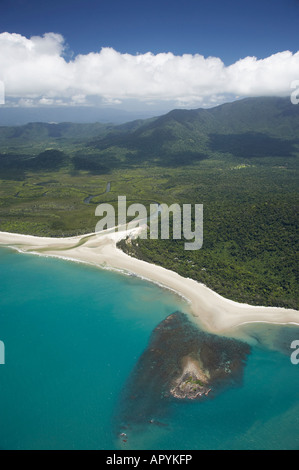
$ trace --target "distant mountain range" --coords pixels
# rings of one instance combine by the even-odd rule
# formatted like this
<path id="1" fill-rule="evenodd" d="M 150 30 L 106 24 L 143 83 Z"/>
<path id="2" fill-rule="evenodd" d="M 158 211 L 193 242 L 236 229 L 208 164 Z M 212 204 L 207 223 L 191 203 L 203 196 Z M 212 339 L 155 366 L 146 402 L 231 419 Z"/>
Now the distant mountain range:
<path id="1" fill-rule="evenodd" d="M 185 110 L 174 110 L 164 115 L 154 119 L 136 121 L 112 128 L 108 134 L 93 142 L 101 150 L 116 146 L 121 148 L 125 148 L 144 157 L 155 156 L 159 158 L 166 155 L 170 155 L 190 159 L 206 151 L 221 152 L 229 152 L 238 156 L 263 156 L 267 154 L 270 156 L 289 155 L 296 150 L 295 145 L 299 143 L 299 106 L 295 106 L 286 98 L 268 98 L 252 98 L 225 104 L 211 109 Z"/>
<path id="2" fill-rule="evenodd" d="M 53 122 L 58 123 L 63 122 L 86 123 L 98 122 L 120 124 L 139 118 L 145 118 L 156 114 L 148 109 L 144 110 L 128 111 L 108 106 L 104 107 L 96 106 L 58 106 L 36 107 L 16 107 L 0 106 L 0 126 L 6 125 L 7 126 L 24 125 L 30 122 Z"/>
<path id="3" fill-rule="evenodd" d="M 264 97 L 262 98 L 249 98 L 225 104 L 209 109 L 183 110 L 174 110 L 164 115 L 149 119 L 132 121 L 119 125 L 100 123 L 87 124 L 71 123 L 32 123 L 21 126 L 7 127 L 0 127 L 0 145 L 6 154 L 23 146 L 30 146 L 34 155 L 42 142 L 44 146 L 65 151 L 77 147 L 79 167 L 76 169 L 86 169 L 86 165 L 80 166 L 86 155 L 93 154 L 93 165 L 97 156 L 101 164 L 98 169 L 110 167 L 109 162 L 115 167 L 120 156 L 129 165 L 144 161 L 165 165 L 176 166 L 184 165 L 215 155 L 226 153 L 242 158 L 291 156 L 298 151 L 299 137 L 299 106 L 293 105 L 288 98 Z M 83 149 L 89 148 L 88 152 Z"/>

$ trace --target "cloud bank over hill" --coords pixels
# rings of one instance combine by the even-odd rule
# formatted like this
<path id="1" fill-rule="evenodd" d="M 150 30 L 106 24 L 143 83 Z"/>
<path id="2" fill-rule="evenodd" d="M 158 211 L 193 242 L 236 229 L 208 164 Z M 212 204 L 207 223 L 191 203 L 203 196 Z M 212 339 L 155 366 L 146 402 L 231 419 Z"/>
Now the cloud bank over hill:
<path id="1" fill-rule="evenodd" d="M 62 35 L 53 33 L 46 33 L 42 37 L 36 36 L 28 38 L 15 33 L 1 33 L 0 38 L 0 79 L 4 84 L 7 105 L 26 107 L 34 106 L 107 105 L 117 106 L 133 100 L 151 105 L 158 102 L 170 102 L 179 107 L 209 106 L 216 105 L 230 98 L 257 96 L 290 96 L 292 82 L 299 79 L 299 52 L 284 51 L 262 59 L 247 57 L 227 66 L 218 57 L 205 57 L 199 54 L 175 56 L 172 52 L 155 54 L 149 53 L 132 55 L 118 52 L 111 48 L 106 47 L 97 52 L 69 57 L 69 49 Z"/>

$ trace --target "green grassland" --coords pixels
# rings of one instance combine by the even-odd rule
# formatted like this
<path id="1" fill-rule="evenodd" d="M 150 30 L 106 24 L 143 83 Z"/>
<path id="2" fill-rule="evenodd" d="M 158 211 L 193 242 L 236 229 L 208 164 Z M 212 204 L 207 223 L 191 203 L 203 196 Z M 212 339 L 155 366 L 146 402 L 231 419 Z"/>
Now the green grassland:
<path id="1" fill-rule="evenodd" d="M 174 111 L 160 118 L 130 123 L 121 126 L 33 124 L 16 128 L 0 128 L 0 230 L 42 236 L 68 236 L 93 232 L 99 219 L 95 215 L 96 205 L 107 201 L 117 207 L 118 196 L 126 195 L 128 204 L 137 202 L 147 205 L 154 203 L 204 204 L 204 242 L 201 251 L 184 251 L 184 240 L 138 240 L 131 245 L 123 241 L 119 246 L 132 255 L 163 266 L 202 282 L 228 298 L 257 305 L 269 305 L 298 308 L 298 199 L 299 111 L 285 100 L 265 99 L 261 100 L 246 100 L 210 110 L 186 111 Z M 105 192 L 108 181 L 111 185 L 110 192 Z M 85 202 L 90 195 L 92 200 Z"/>

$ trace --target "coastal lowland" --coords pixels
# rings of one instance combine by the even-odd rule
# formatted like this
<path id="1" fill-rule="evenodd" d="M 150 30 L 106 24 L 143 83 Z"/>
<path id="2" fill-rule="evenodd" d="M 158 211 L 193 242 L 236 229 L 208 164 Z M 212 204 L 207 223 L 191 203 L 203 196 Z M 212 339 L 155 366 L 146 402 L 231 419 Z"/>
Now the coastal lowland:
<path id="1" fill-rule="evenodd" d="M 136 121 L 118 126 L 103 124 L 56 124 L 34 123 L 23 126 L 0 128 L 0 218 L 1 244 L 23 247 L 28 250 L 57 255 L 93 262 L 99 257 L 98 264 L 130 270 L 181 292 L 190 300 L 191 294 L 181 287 L 193 282 L 194 292 L 209 288 L 229 301 L 258 307 L 253 319 L 262 320 L 262 307 L 275 307 L 273 312 L 284 312 L 286 319 L 291 315 L 293 321 L 298 305 L 298 199 L 299 109 L 284 98 L 253 98 L 230 103 L 210 109 L 176 110 L 160 117 Z M 124 194 L 128 203 L 142 203 L 148 208 L 152 203 L 204 205 L 204 241 L 201 250 L 185 251 L 183 240 L 128 240 L 124 237 L 105 239 L 108 246 L 105 250 L 86 234 L 93 234 L 96 226 L 95 208 L 102 203 L 112 204 L 117 214 L 117 199 Z M 118 250 L 114 247 L 113 261 L 109 257 L 109 247 L 118 242 Z M 31 235 L 39 238 L 18 238 L 17 234 Z M 162 280 L 157 274 L 159 266 L 165 274 Z M 282 313 L 273 313 L 274 317 L 282 321 Z M 177 275 L 177 282 L 168 280 Z"/>

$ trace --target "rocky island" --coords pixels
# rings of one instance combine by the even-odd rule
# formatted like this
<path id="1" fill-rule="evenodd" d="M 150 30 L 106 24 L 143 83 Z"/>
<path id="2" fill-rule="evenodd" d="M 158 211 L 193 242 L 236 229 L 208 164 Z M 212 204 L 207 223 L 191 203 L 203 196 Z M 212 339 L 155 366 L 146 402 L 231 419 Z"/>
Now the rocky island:
<path id="1" fill-rule="evenodd" d="M 182 360 L 182 365 L 183 371 L 181 375 L 175 382 L 173 386 L 170 390 L 170 394 L 174 397 L 180 399 L 197 399 L 205 397 L 209 394 L 212 390 L 209 385 L 210 377 L 209 373 L 202 370 L 199 364 L 199 362 L 189 356 L 188 356 Z"/>
<path id="2" fill-rule="evenodd" d="M 172 402 L 182 400 L 204 400 L 214 398 L 226 387 L 240 385 L 242 382 L 243 372 L 247 357 L 250 352 L 250 347 L 247 343 L 234 339 L 206 333 L 198 328 L 187 315 L 177 312 L 170 315 L 155 328 L 150 339 L 148 346 L 139 359 L 123 391 L 117 413 L 117 420 L 118 428 L 124 432 L 117 432 L 126 442 L 128 431 L 132 425 L 140 425 L 151 424 L 162 425 Z"/>

